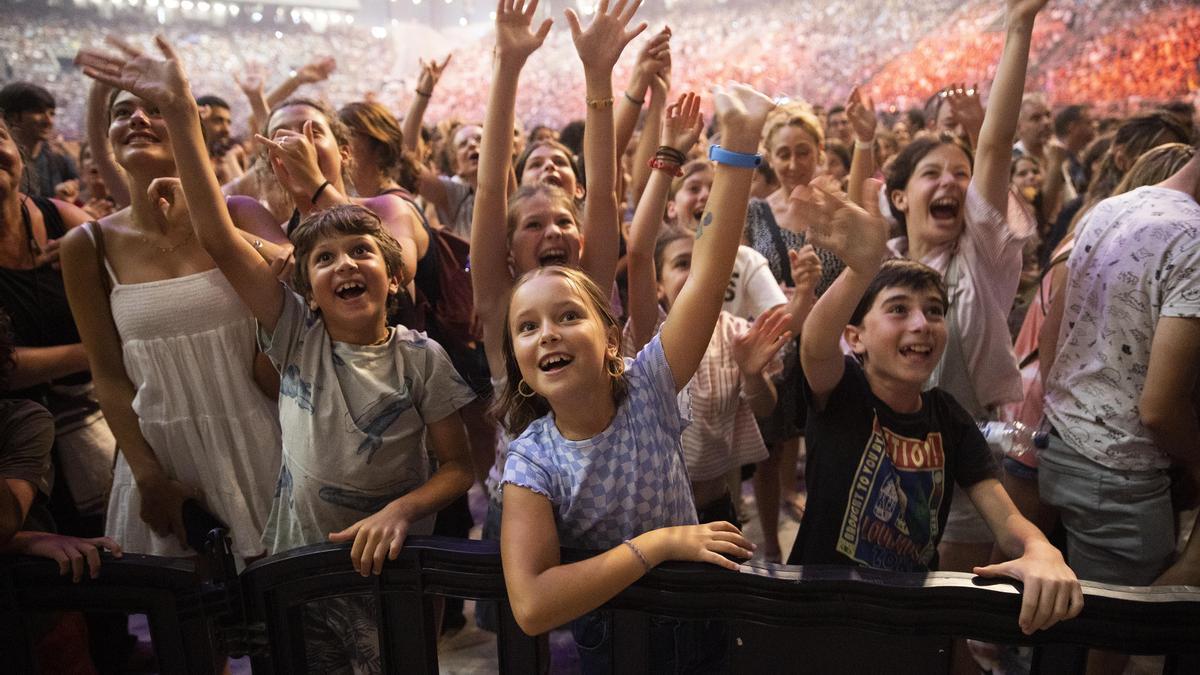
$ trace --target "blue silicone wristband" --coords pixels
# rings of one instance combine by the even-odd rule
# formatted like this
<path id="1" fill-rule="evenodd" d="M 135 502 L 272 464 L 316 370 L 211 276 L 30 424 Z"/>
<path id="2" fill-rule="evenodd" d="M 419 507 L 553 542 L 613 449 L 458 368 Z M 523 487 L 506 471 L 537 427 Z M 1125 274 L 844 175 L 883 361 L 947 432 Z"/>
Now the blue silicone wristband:
<path id="1" fill-rule="evenodd" d="M 718 145 L 714 144 L 709 149 L 708 157 L 711 161 L 739 168 L 757 168 L 762 162 L 762 158 L 761 154 L 752 154 L 740 153 L 727 150 Z"/>

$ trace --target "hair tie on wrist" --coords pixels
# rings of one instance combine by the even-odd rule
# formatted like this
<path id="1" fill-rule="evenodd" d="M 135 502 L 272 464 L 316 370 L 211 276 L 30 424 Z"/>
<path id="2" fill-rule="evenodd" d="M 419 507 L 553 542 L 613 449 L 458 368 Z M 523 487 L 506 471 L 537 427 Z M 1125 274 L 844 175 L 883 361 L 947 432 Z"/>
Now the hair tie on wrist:
<path id="1" fill-rule="evenodd" d="M 431 97 L 432 92 L 424 92 L 417 89 L 418 90 L 414 90 L 416 95 L 420 97 L 429 98 Z"/>
<path id="2" fill-rule="evenodd" d="M 656 151 L 655 156 L 668 158 L 681 165 L 686 163 L 687 159 L 686 155 L 681 151 L 670 146 L 662 145 Z"/>
<path id="3" fill-rule="evenodd" d="M 641 99 L 636 98 L 627 91 L 624 93 L 624 97 L 631 103 L 640 107 L 644 105 L 645 101 L 644 97 Z"/>
<path id="4" fill-rule="evenodd" d="M 313 195 L 310 202 L 314 205 L 316 205 L 320 197 L 323 193 L 331 184 L 329 180 L 326 180 L 322 185 L 317 188 Z"/>

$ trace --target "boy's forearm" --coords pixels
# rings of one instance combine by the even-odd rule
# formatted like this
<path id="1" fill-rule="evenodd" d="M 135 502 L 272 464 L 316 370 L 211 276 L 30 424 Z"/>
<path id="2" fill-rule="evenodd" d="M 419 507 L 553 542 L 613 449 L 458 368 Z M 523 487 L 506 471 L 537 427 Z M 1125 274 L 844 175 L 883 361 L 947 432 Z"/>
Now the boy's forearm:
<path id="1" fill-rule="evenodd" d="M 801 337 L 801 355 L 807 370 L 807 363 L 835 359 L 840 360 L 842 356 L 840 344 L 843 331 L 874 276 L 874 271 L 858 270 L 848 267 L 843 271 L 815 304 L 809 313 Z"/>
<path id="2" fill-rule="evenodd" d="M 402 514 L 410 524 L 437 513 L 468 491 L 475 480 L 469 458 L 455 458 L 442 463 L 434 474 L 423 485 L 391 502 L 387 508 L 391 508 Z"/>

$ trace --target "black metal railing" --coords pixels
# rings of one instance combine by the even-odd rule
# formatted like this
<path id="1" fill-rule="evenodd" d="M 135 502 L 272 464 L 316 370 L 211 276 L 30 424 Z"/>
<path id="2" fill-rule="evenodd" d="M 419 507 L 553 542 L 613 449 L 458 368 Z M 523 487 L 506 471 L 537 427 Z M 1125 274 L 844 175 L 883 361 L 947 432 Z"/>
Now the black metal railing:
<path id="1" fill-rule="evenodd" d="M 948 672 L 952 639 L 961 637 L 1033 647 L 1034 672 L 1067 672 L 1081 669 L 1083 648 L 1093 647 L 1133 654 L 1166 654 L 1166 673 L 1200 673 L 1200 587 L 1122 587 L 1085 583 L 1085 609 L 1079 617 L 1026 637 L 1017 626 L 1019 591 L 1012 583 L 985 583 L 964 573 L 900 574 L 843 568 L 746 565 L 737 574 L 705 564 L 670 563 L 659 567 L 605 605 L 613 614 L 613 656 L 619 673 L 647 672 L 650 616 L 727 621 L 731 672 Z M 497 671 L 512 673 L 547 672 L 550 653 L 518 628 L 507 605 L 497 543 L 414 536 L 380 576 L 361 577 L 349 565 L 347 546 L 318 545 L 257 561 L 235 576 L 226 546 L 211 552 L 212 576 L 203 581 L 190 562 L 144 556 L 105 559 L 101 578 L 74 584 L 58 575 L 55 563 L 25 558 L 0 564 L 0 646 L 6 673 L 32 669 L 27 625 L 32 614 L 58 610 L 112 611 L 147 614 L 161 673 L 209 673 L 216 654 L 250 654 L 255 674 L 306 672 L 309 659 L 303 628 L 304 607 L 315 600 L 357 595 L 374 599 L 384 673 L 437 673 L 438 663 L 434 622 L 438 596 L 497 601 L 501 611 Z M 585 554 L 565 551 L 566 560 Z"/>

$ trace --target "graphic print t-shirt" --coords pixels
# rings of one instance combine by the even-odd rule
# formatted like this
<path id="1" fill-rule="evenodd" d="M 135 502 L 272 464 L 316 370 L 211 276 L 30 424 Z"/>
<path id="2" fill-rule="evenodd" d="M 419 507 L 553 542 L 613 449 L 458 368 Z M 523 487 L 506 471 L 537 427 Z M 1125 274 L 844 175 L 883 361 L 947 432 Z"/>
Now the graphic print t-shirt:
<path id="1" fill-rule="evenodd" d="M 810 408 L 806 435 L 808 500 L 806 511 L 788 563 L 853 565 L 891 571 L 924 571 L 936 569 L 936 549 L 948 514 L 955 483 L 964 488 L 995 476 L 996 468 L 983 437 L 969 415 L 951 396 L 937 388 L 922 393 L 922 410 L 913 414 L 897 413 L 872 394 L 862 368 L 854 358 L 846 357 L 845 373 L 821 412 Z M 813 399 L 805 381 L 806 396 Z"/>

